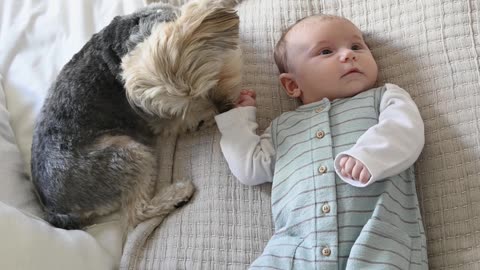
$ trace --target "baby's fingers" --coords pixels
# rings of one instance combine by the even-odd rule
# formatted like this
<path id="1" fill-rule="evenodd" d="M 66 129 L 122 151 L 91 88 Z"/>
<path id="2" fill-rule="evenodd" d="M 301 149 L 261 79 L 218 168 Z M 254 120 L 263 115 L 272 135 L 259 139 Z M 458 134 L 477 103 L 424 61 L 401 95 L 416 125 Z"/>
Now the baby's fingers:
<path id="1" fill-rule="evenodd" d="M 244 89 L 239 93 L 242 95 L 247 95 L 252 97 L 253 98 L 257 97 L 256 96 L 256 92 L 254 90 L 250 89 Z"/>
<path id="2" fill-rule="evenodd" d="M 364 168 L 363 164 L 359 162 L 356 159 L 354 167 L 352 169 L 351 175 L 354 180 L 359 180 L 360 178 L 361 172 L 362 172 Z"/>
<path id="3" fill-rule="evenodd" d="M 345 163 L 344 168 L 345 172 L 349 174 L 350 176 L 352 173 L 353 169 L 356 164 L 356 160 L 353 158 L 349 156 L 348 158 L 347 156 L 347 161 Z"/>
<path id="4" fill-rule="evenodd" d="M 344 156 L 339 160 L 339 164 L 341 168 L 344 168 L 346 161 L 347 163 L 348 157 L 349 156 Z"/>
<path id="5" fill-rule="evenodd" d="M 350 174 L 349 173 L 345 171 L 346 170 L 342 168 L 340 172 L 343 177 L 348 178 L 352 178 Z"/>
<path id="6" fill-rule="evenodd" d="M 359 181 L 363 184 L 367 183 L 370 179 L 371 175 L 367 168 L 365 167 L 364 166 L 361 172 L 359 177 Z"/>

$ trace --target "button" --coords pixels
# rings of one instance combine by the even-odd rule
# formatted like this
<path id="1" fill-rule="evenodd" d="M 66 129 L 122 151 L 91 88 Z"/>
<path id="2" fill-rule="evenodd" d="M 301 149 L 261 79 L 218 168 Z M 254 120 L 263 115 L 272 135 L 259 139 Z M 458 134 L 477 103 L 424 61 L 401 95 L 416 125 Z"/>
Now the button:
<path id="1" fill-rule="evenodd" d="M 322 112 L 324 109 L 324 107 L 319 107 L 315 109 L 315 112 L 318 113 Z"/>
<path id="2" fill-rule="evenodd" d="M 319 173 L 323 174 L 327 171 L 327 167 L 325 166 L 320 166 L 318 170 L 319 172 Z"/>
<path id="3" fill-rule="evenodd" d="M 327 203 L 322 206 L 322 211 L 325 213 L 329 213 L 330 211 L 330 207 Z"/>
<path id="4" fill-rule="evenodd" d="M 316 133 L 316 137 L 320 139 L 324 137 L 325 136 L 325 132 L 323 131 L 317 131 Z"/>
<path id="5" fill-rule="evenodd" d="M 325 256 L 329 256 L 331 255 L 331 251 L 330 248 L 326 247 L 322 249 L 322 255 Z"/>

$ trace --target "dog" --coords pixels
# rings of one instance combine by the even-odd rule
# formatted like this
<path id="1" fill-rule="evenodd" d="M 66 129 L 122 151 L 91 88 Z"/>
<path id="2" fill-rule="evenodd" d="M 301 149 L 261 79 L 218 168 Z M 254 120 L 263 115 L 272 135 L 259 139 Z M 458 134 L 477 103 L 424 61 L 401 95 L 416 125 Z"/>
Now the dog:
<path id="1" fill-rule="evenodd" d="M 50 88 L 34 128 L 31 169 L 33 183 L 46 214 L 45 219 L 55 227 L 70 229 L 78 229 L 90 224 L 94 218 L 120 210 L 125 211 L 128 224 L 134 226 L 144 220 L 157 216 L 164 216 L 189 201 L 195 191 L 191 181 L 180 181 L 166 187 L 154 196 L 157 168 L 155 145 L 159 136 L 174 136 L 181 133 L 192 132 L 214 123 L 213 116 L 231 108 L 239 93 L 241 66 L 239 43 L 239 19 L 233 7 L 233 2 L 199 0 L 190 2 L 179 8 L 165 4 L 153 4 L 130 15 L 115 17 L 110 24 L 93 36 L 84 46 L 62 69 Z"/>

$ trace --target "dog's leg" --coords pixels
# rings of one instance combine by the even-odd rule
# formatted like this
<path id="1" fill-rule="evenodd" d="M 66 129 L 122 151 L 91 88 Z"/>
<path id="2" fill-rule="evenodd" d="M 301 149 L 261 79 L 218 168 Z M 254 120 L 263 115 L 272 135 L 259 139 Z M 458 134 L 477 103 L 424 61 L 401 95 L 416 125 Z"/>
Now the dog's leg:
<path id="1" fill-rule="evenodd" d="M 181 181 L 166 187 L 158 194 L 154 198 L 150 200 L 141 196 L 139 198 L 136 202 L 134 216 L 135 218 L 132 222 L 134 226 L 140 222 L 153 217 L 164 217 L 171 213 L 171 212 L 187 203 L 193 195 L 195 189 L 193 183 L 190 181 Z"/>
<path id="2" fill-rule="evenodd" d="M 188 202 L 194 191 L 193 183 L 187 181 L 175 183 L 163 189 L 161 193 L 154 197 L 155 190 L 158 171 L 157 161 L 153 146 L 148 146 L 138 142 L 127 136 L 107 136 L 98 139 L 94 147 L 99 156 L 108 159 L 115 160 L 114 164 L 110 164 L 109 170 L 105 171 L 103 175 L 110 175 L 102 181 L 114 181 L 108 186 L 117 186 L 118 191 L 122 194 L 122 209 L 126 209 L 127 219 L 129 224 L 134 226 L 140 222 L 156 216 L 165 216 L 177 208 Z M 116 200 L 111 200 L 103 205 L 97 205 L 96 210 L 88 215 L 104 215 L 116 209 L 120 206 Z M 105 154 L 111 152 L 106 149 L 114 150 L 112 154 Z M 100 158 L 95 164 L 100 165 Z M 115 171 L 114 167 L 119 169 L 119 171 Z M 113 199 L 113 193 L 109 196 Z"/>
<path id="3" fill-rule="evenodd" d="M 53 147 L 42 149 L 42 153 L 50 158 L 42 160 L 42 166 L 37 164 L 35 183 L 41 199 L 45 207 L 48 221 L 58 227 L 73 229 L 81 227 L 90 223 L 90 218 L 106 215 L 121 208 L 125 203 L 139 187 L 143 187 L 143 196 L 150 199 L 153 197 L 156 168 L 156 159 L 153 147 L 135 140 L 131 137 L 126 135 L 103 135 L 91 144 L 73 152 Z"/>
<path id="4" fill-rule="evenodd" d="M 132 221 L 137 219 L 136 215 L 139 214 L 134 209 L 138 208 L 138 202 L 147 202 L 151 200 L 154 194 L 156 184 L 157 166 L 156 158 L 153 147 L 136 141 L 128 136 L 109 136 L 108 135 L 99 139 L 95 144 L 95 148 L 103 152 L 107 149 L 113 149 L 112 154 L 105 156 L 113 160 L 116 166 L 110 166 L 109 170 L 104 173 L 110 174 L 109 179 L 116 180 L 112 185 L 118 186 L 121 196 L 118 206 L 108 204 L 103 207 L 98 207 L 93 214 L 100 215 L 105 215 L 112 209 L 119 208 L 126 209 L 127 219 L 129 224 L 133 223 Z M 118 168 L 118 172 L 113 168 Z"/>
<path id="5" fill-rule="evenodd" d="M 165 217 L 177 208 L 187 203 L 192 196 L 194 191 L 194 187 L 191 181 L 182 181 L 171 184 L 172 175 L 170 169 L 173 165 L 173 161 L 176 141 L 176 136 L 166 137 L 157 137 L 156 149 L 162 152 L 157 154 L 156 164 L 149 181 L 139 181 L 134 193 L 132 193 L 129 208 L 129 217 L 133 217 L 129 221 L 130 225 L 134 226 L 143 221 L 155 217 Z M 168 182 L 159 181 L 159 177 L 167 181 Z M 151 193 L 155 192 L 155 196 Z"/>

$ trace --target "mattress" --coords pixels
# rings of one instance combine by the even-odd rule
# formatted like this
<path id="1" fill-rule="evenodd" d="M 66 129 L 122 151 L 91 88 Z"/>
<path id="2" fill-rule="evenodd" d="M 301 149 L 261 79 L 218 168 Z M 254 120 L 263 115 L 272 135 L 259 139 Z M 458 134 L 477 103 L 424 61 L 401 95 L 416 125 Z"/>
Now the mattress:
<path id="1" fill-rule="evenodd" d="M 4 219 L 19 221 L 0 224 L 0 235 L 9 235 L 9 242 L 0 244 L 1 258 L 9 258 L 0 262 L 0 269 L 64 269 L 61 264 L 37 263 L 63 258 L 63 262 L 76 260 L 80 269 L 245 269 L 263 250 L 273 231 L 271 216 L 269 184 L 250 187 L 240 184 L 230 172 L 219 146 L 220 134 L 216 127 L 174 138 L 162 139 L 158 147 L 160 168 L 157 188 L 182 179 L 192 179 L 197 189 L 191 201 L 164 219 L 150 219 L 131 231 L 124 242 L 122 231 L 114 219 L 90 228 L 86 232 L 50 230 L 39 218 L 42 213 L 28 178 L 31 140 L 33 125 L 49 86 L 61 68 L 84 43 L 116 15 L 129 13 L 145 4 L 140 0 L 119 1 L 103 0 L 68 1 L 54 0 L 2 0 L 0 5 L 0 98 L 0 176 L 0 222 Z M 240 38 L 244 64 L 242 87 L 255 89 L 257 94 L 259 133 L 277 116 L 296 107 L 297 103 L 285 94 L 278 81 L 278 73 L 273 61 L 273 48 L 283 29 L 302 17 L 316 13 L 328 13 L 348 17 L 362 30 L 380 69 L 378 84 L 394 83 L 407 90 L 418 106 L 425 124 L 426 145 L 415 167 L 417 190 L 427 238 L 430 269 L 480 269 L 480 88 L 480 3 L 476 0 L 451 1 L 447 0 L 400 1 L 396 0 L 243 0 L 238 9 L 240 20 Z M 22 234 L 47 235 L 37 244 L 34 239 L 15 242 L 15 233 Z M 31 258 L 31 264 L 17 265 L 18 258 Z M 48 245 L 55 245 L 59 253 L 53 254 L 45 250 Z M 173 5 L 182 5 L 186 0 L 170 0 Z M 31 250 L 44 250 L 35 257 Z M 27 222 L 29 226 L 19 227 L 20 222 Z M 17 249 L 8 248 L 17 245 Z"/>

